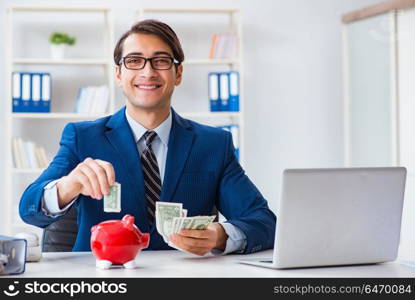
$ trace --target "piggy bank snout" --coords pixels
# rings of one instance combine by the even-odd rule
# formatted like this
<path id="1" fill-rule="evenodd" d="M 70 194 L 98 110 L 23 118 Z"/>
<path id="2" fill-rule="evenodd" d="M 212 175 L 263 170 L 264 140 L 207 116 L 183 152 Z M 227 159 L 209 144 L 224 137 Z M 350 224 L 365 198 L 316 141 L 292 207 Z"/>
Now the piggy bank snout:
<path id="1" fill-rule="evenodd" d="M 93 242 L 92 240 L 91 247 L 91 248 L 97 251 L 102 251 L 103 246 L 101 242 L 94 240 Z"/>
<path id="2" fill-rule="evenodd" d="M 150 237 L 149 233 L 143 233 L 142 236 L 142 240 L 141 238 L 142 244 L 143 249 L 148 248 L 149 244 Z"/>

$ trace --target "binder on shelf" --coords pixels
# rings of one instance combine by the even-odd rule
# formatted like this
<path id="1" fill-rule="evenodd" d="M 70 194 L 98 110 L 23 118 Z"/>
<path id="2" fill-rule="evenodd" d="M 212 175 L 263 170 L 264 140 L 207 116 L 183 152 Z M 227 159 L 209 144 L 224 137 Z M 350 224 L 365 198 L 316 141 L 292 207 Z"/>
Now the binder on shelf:
<path id="1" fill-rule="evenodd" d="M 25 152 L 28 157 L 29 163 L 30 168 L 31 168 L 35 169 L 39 167 L 36 157 L 35 152 L 35 144 L 31 141 L 27 141 L 24 143 L 25 147 Z"/>
<path id="2" fill-rule="evenodd" d="M 14 163 L 15 168 L 19 168 L 19 169 L 24 167 L 21 154 L 19 150 L 19 145 L 18 138 L 14 137 L 12 139 L 12 151 L 13 155 Z"/>
<path id="3" fill-rule="evenodd" d="M 235 149 L 235 155 L 238 161 L 239 161 L 240 144 L 239 141 L 239 126 L 235 124 L 231 124 L 233 125 L 230 125 L 230 131 L 232 135 L 233 142 Z"/>
<path id="4" fill-rule="evenodd" d="M 236 112 L 240 111 L 239 110 L 239 90 L 240 92 L 239 85 L 239 72 L 235 71 L 230 71 L 229 73 L 228 71 L 229 77 L 229 111 Z"/>
<path id="5" fill-rule="evenodd" d="M 219 126 L 217 127 L 230 132 L 232 136 L 232 140 L 234 147 L 235 151 L 234 153 L 237 160 L 239 161 L 240 146 L 239 139 L 239 125 L 235 124 L 228 124 L 230 125 Z"/>
<path id="6" fill-rule="evenodd" d="M 212 36 L 211 42 L 211 46 L 208 57 L 210 59 L 214 58 L 216 46 L 218 40 L 218 36 L 215 32 Z"/>
<path id="7" fill-rule="evenodd" d="M 31 112 L 31 74 L 29 73 L 21 73 L 22 81 L 22 99 L 20 108 L 19 112 Z"/>
<path id="8" fill-rule="evenodd" d="M 50 73 L 42 73 L 41 76 L 41 89 L 40 108 L 40 112 L 47 113 L 51 112 L 51 77 Z"/>
<path id="9" fill-rule="evenodd" d="M 221 73 L 219 74 L 220 80 L 219 84 L 220 104 L 220 111 L 229 111 L 229 75 L 226 71 L 225 73 Z"/>
<path id="10" fill-rule="evenodd" d="M 31 76 L 31 96 L 32 94 L 31 101 L 31 112 L 40 112 L 41 110 L 40 104 L 41 96 L 41 74 L 37 73 L 32 73 Z"/>
<path id="11" fill-rule="evenodd" d="M 20 112 L 21 106 L 21 97 L 22 89 L 21 78 L 21 74 L 18 72 L 13 72 L 12 75 L 12 112 Z"/>
<path id="12" fill-rule="evenodd" d="M 208 74 L 208 88 L 209 92 L 210 110 L 211 111 L 213 112 L 220 111 L 219 87 L 219 73 L 212 72 Z"/>
<path id="13" fill-rule="evenodd" d="M 19 137 L 18 136 L 17 141 L 18 152 L 21 159 L 22 164 L 22 168 L 28 168 L 30 167 L 30 163 L 28 158 L 25 152 L 24 143 L 24 141 Z"/>

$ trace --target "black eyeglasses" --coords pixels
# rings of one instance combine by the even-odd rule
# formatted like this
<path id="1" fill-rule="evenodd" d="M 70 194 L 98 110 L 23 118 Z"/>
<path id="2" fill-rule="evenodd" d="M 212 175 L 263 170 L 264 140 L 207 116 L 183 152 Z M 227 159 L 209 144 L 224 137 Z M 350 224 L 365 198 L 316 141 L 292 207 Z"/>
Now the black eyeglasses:
<path id="1" fill-rule="evenodd" d="M 124 56 L 126 57 L 122 57 L 119 63 L 120 64 L 124 63 L 124 65 L 127 69 L 134 70 L 140 70 L 144 68 L 148 60 L 150 63 L 151 67 L 155 70 L 168 70 L 172 68 L 173 64 L 179 64 L 179 61 L 171 57 L 163 56 L 148 58 L 143 57 L 139 56 Z"/>

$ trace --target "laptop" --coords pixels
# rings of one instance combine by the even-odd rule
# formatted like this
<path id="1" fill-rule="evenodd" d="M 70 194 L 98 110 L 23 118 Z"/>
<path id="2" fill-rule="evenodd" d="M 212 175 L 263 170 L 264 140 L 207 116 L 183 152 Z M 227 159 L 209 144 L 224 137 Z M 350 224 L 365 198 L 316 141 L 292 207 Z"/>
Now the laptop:
<path id="1" fill-rule="evenodd" d="M 402 167 L 384 167 L 380 168 L 350 168 L 328 169 L 287 169 L 283 173 L 282 196 L 278 213 L 273 257 L 244 259 L 241 263 L 276 269 L 341 265 L 370 264 L 391 261 L 396 259 L 398 251 L 404 195 L 406 176 L 406 169 Z"/>

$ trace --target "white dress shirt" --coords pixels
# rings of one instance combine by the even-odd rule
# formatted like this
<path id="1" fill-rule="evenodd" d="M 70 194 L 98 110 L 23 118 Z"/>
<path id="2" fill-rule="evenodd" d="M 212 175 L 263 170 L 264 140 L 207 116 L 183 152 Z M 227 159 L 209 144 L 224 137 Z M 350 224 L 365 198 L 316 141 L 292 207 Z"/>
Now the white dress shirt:
<path id="1" fill-rule="evenodd" d="M 157 159 L 162 185 L 164 180 L 165 168 L 168 149 L 168 144 L 172 122 L 172 112 L 157 128 L 153 129 L 157 134 L 152 143 L 152 147 Z M 75 202 L 76 198 L 71 201 L 68 205 L 61 209 L 59 208 L 56 183 L 60 180 L 58 179 L 51 182 L 44 187 L 44 196 L 42 200 L 42 209 L 47 216 L 53 217 L 57 217 L 65 213 L 72 205 Z M 232 224 L 225 222 L 221 224 L 228 236 L 225 250 L 223 252 L 218 249 L 213 249 L 212 253 L 216 255 L 219 254 L 225 254 L 233 252 L 242 252 L 246 245 L 246 235 L 237 227 Z M 126 108 L 125 112 L 126 117 L 134 136 L 140 156 L 146 146 L 143 134 L 148 130 L 129 115 Z"/>

